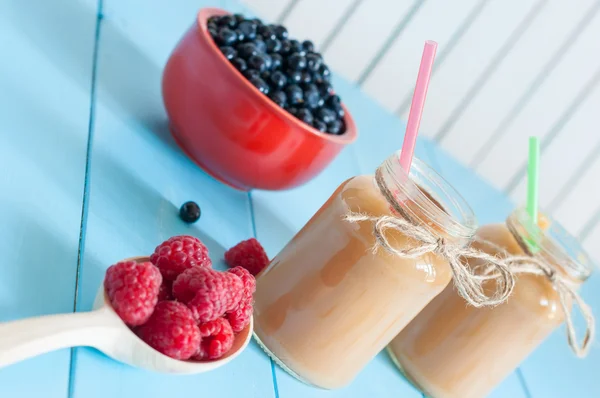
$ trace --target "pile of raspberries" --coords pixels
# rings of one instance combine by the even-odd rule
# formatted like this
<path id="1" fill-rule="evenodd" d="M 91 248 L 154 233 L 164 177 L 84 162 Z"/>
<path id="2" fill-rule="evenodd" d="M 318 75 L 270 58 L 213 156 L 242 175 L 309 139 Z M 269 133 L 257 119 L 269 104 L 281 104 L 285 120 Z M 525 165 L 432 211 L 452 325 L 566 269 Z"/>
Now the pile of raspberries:
<path id="1" fill-rule="evenodd" d="M 214 270 L 205 245 L 197 238 L 190 236 L 175 236 L 160 244 L 151 256 L 149 262 L 123 261 L 109 267 L 105 276 L 104 286 L 113 308 L 125 323 L 144 341 L 159 352 L 176 359 L 201 361 L 218 359 L 227 354 L 233 345 L 236 334 L 245 329 L 250 322 L 253 309 L 253 294 L 256 288 L 255 275 L 267 265 L 269 260 L 262 246 L 254 238 L 244 241 L 225 252 L 225 261 L 230 268 L 225 273 Z"/>

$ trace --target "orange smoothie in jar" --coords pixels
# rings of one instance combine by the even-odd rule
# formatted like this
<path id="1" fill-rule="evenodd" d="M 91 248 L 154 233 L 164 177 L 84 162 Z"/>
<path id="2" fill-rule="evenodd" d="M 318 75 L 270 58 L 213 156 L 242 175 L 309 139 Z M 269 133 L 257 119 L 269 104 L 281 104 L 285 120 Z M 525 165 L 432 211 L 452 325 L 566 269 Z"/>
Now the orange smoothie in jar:
<path id="1" fill-rule="evenodd" d="M 452 276 L 448 262 L 436 254 L 428 253 L 413 259 L 401 258 L 381 249 L 373 251 L 375 243 L 373 223 L 369 221 L 349 222 L 344 217 L 351 212 L 358 212 L 372 216 L 396 216 L 372 176 L 358 176 L 345 181 L 258 277 L 254 309 L 254 332 L 259 344 L 286 370 L 304 382 L 328 389 L 341 387 L 349 383 L 360 371 L 419 311 L 448 285 Z M 453 188 L 425 164 L 415 159 L 409 178 L 399 166 L 397 155 L 393 155 L 379 168 L 380 176 L 389 190 L 396 193 L 405 215 L 431 232 L 457 244 L 467 244 L 475 230 L 474 216 L 467 204 Z M 394 247 L 414 246 L 416 242 L 397 231 L 389 231 L 387 237 Z"/>
<path id="2" fill-rule="evenodd" d="M 512 295 L 505 303 L 491 308 L 477 308 L 470 306 L 449 286 L 426 307 L 388 346 L 388 351 L 403 373 L 428 396 L 439 398 L 481 398 L 486 396 L 522 362 L 537 346 L 566 319 L 561 306 L 559 294 L 547 276 L 519 273 Z M 517 209 L 507 220 L 506 224 L 487 225 L 478 229 L 473 246 L 492 255 L 534 256 L 555 269 L 561 276 L 574 283 L 581 283 L 588 277 L 592 267 L 578 244 L 568 241 L 566 233 L 558 224 L 552 223 L 544 230 L 532 225 L 525 210 Z M 491 242 L 499 247 L 493 247 L 481 240 Z"/>

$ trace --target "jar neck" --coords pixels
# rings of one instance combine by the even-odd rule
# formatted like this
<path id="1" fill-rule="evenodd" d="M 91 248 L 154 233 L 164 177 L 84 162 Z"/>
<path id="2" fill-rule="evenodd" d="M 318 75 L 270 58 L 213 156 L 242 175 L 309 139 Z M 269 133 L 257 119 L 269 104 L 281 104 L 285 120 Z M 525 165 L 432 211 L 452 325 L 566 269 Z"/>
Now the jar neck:
<path id="1" fill-rule="evenodd" d="M 383 195 L 397 213 L 414 224 L 424 228 L 434 235 L 445 239 L 451 244 L 463 246 L 470 242 L 477 228 L 475 215 L 465 199 L 442 177 L 430 167 L 418 159 L 414 157 L 409 174 L 402 168 L 399 162 L 399 153 L 395 153 L 383 162 L 376 172 L 375 181 Z"/>
<path id="2" fill-rule="evenodd" d="M 582 283 L 589 277 L 593 269 L 593 263 L 578 241 L 571 235 L 556 221 L 545 215 L 541 215 L 545 224 L 540 228 L 540 222 L 534 223 L 525 208 L 518 208 L 511 213 L 506 221 L 507 227 L 525 253 L 545 263 L 573 282 Z"/>

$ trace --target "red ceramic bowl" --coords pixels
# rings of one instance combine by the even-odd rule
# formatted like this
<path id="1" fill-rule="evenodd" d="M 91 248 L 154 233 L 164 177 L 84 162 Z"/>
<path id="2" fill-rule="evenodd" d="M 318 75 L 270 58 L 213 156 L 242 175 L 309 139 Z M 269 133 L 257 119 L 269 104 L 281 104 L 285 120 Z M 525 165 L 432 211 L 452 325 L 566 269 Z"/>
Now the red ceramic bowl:
<path id="1" fill-rule="evenodd" d="M 244 190 L 255 188 L 271 190 L 288 189 L 304 183 L 317 175 L 331 162 L 344 146 L 354 141 L 357 136 L 356 127 L 347 109 L 345 118 L 346 132 L 338 136 L 322 133 L 300 121 L 279 107 L 247 81 L 220 52 L 207 30 L 206 21 L 210 16 L 228 14 L 223 9 L 205 8 L 199 12 L 196 23 L 187 31 L 170 56 L 164 71 L 162 84 L 163 98 L 170 122 L 171 132 L 181 148 L 204 170 L 217 179 L 237 189 Z"/>

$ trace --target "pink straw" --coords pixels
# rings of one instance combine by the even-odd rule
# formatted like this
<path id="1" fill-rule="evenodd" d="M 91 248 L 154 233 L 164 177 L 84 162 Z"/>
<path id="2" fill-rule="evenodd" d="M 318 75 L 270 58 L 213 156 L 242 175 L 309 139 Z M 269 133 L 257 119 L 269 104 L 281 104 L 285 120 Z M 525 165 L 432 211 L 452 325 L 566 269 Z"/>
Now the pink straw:
<path id="1" fill-rule="evenodd" d="M 422 57 L 417 79 L 413 96 L 403 143 L 400 156 L 400 166 L 408 173 L 410 169 L 423 110 L 437 47 L 437 43 L 433 41 L 426 41 Z"/>

